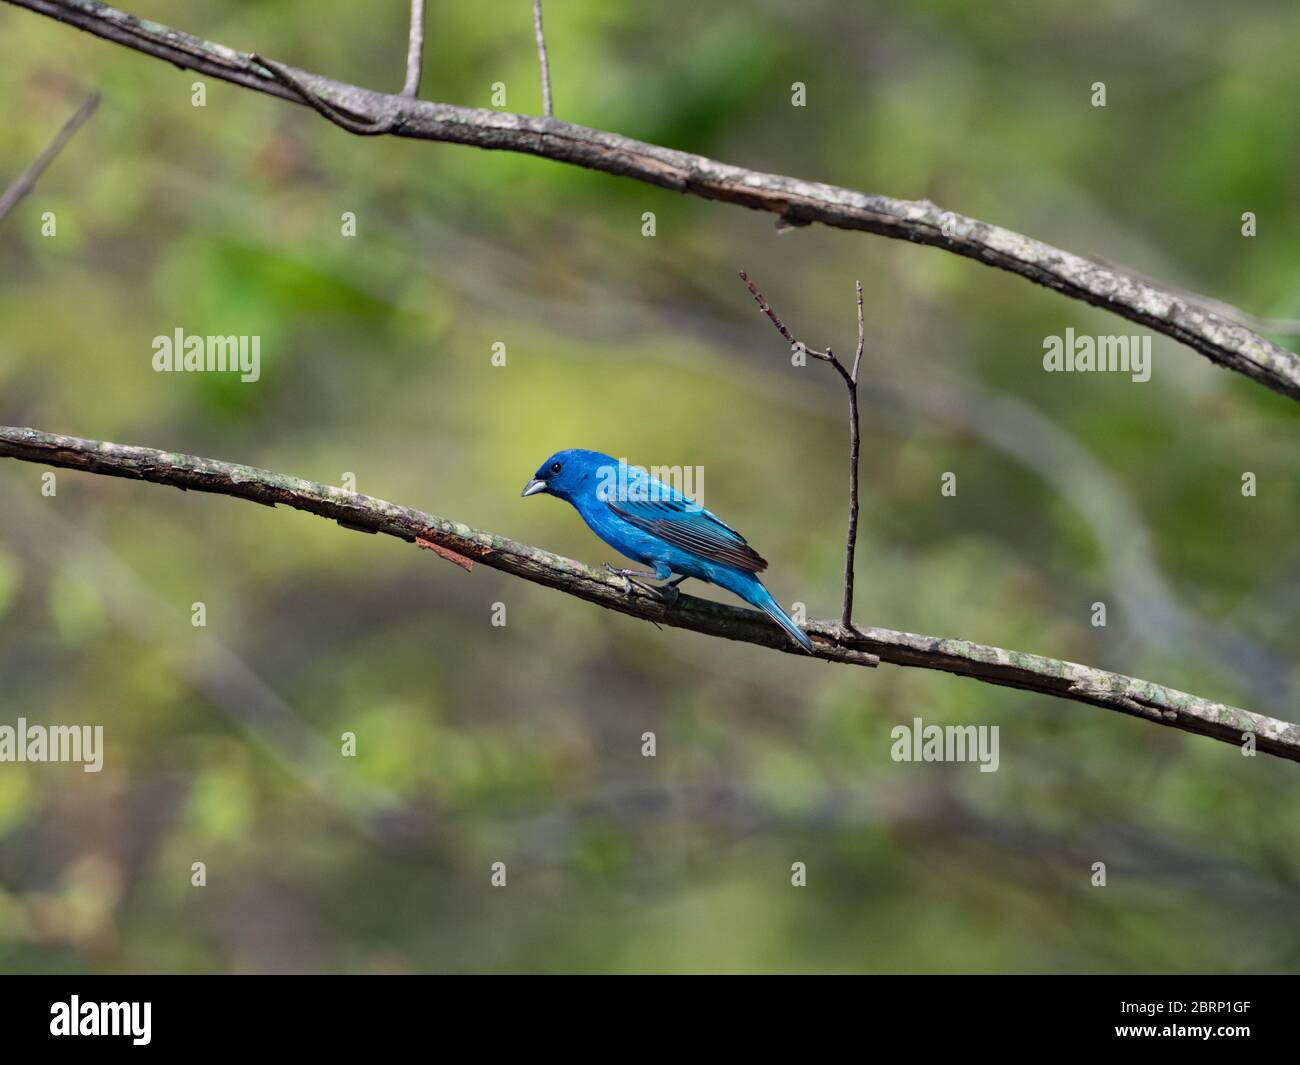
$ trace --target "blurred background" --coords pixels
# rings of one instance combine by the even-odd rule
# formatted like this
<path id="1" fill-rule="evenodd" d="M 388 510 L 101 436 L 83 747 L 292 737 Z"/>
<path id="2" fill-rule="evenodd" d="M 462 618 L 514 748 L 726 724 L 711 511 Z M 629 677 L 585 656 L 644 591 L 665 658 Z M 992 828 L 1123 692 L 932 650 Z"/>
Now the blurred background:
<path id="1" fill-rule="evenodd" d="M 0 722 L 104 724 L 106 767 L 0 764 L 0 970 L 28 972 L 797 971 L 1288 972 L 1300 968 L 1298 766 L 1097 709 L 907 668 L 849 669 L 645 624 L 477 567 L 471 575 L 391 538 L 359 536 L 308 515 L 67 471 L 44 498 L 39 465 L 0 462 Z M 597 564 L 615 558 L 560 501 L 518 498 L 523 481 L 558 447 L 590 446 L 641 464 L 704 466 L 706 502 L 771 560 L 769 587 L 822 618 L 839 612 L 847 446 L 842 384 L 824 365 L 798 369 L 735 275 L 747 269 L 801 340 L 851 350 L 856 278 L 867 290 L 858 621 L 1084 661 L 1290 720 L 1300 719 L 1295 631 L 1300 614 L 1300 412 L 1295 404 L 1156 335 L 1152 379 L 1042 372 L 1044 335 L 1140 333 L 1132 324 L 940 250 L 814 227 L 778 234 L 772 218 L 539 159 L 447 145 L 349 136 L 306 109 L 191 74 L 17 9 L 0 5 L 0 184 L 31 162 L 89 89 L 104 102 L 27 199 L 0 224 L 0 422 L 238 461 L 357 489 Z M 996 13 L 951 1 L 618 4 L 549 0 L 545 17 L 557 117 L 748 166 L 941 205 L 1274 318 L 1300 318 L 1297 194 L 1300 9 L 1291 3 L 1005 4 Z M 132 13 L 347 81 L 394 91 L 403 83 L 408 4 L 135 1 Z M 509 111 L 541 111 L 530 4 L 430 2 L 422 97 L 485 108 L 503 81 Z M 175 331 L 261 336 L 261 380 L 152 372 L 152 338 Z M 890 729 L 913 721 L 1001 726 L 1001 768 L 892 762 Z M 56 212 L 57 237 L 40 236 L 41 212 Z M 339 756 L 342 732 L 357 734 L 357 757 Z M 1241 236 L 1242 212 L 1257 213 L 1258 237 Z"/>

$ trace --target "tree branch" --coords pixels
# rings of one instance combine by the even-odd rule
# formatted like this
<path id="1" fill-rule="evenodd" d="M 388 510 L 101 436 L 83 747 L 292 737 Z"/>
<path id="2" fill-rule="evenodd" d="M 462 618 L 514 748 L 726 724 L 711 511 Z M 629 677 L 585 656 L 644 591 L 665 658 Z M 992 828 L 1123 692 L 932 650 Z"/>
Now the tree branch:
<path id="1" fill-rule="evenodd" d="M 0 457 L 232 496 L 272 506 L 280 504 L 331 519 L 346 527 L 436 546 L 457 557 L 457 565 L 469 560 L 637 618 L 803 656 L 783 632 L 760 613 L 683 595 L 672 605 L 636 587 L 627 595 L 619 578 L 543 550 L 420 511 L 291 476 L 217 460 L 45 433 L 34 429 L 0 426 Z M 836 622 L 811 622 L 806 625 L 820 658 L 849 665 L 874 666 L 879 662 L 943 671 L 989 683 L 1045 694 L 1114 710 L 1238 746 L 1247 732 L 1255 734 L 1257 750 L 1300 762 L 1300 726 L 1208 700 L 1153 683 L 1065 661 L 957 640 L 865 627 L 851 636 Z"/>
<path id="2" fill-rule="evenodd" d="M 62 149 L 84 122 L 90 118 L 99 104 L 100 95 L 96 92 L 90 94 L 67 121 L 53 139 L 33 162 L 8 185 L 0 195 L 0 219 L 1 221 L 32 188 Z"/>
<path id="3" fill-rule="evenodd" d="M 1102 262 L 1068 252 L 1012 231 L 944 210 L 926 200 L 907 201 L 725 164 L 711 159 L 556 120 L 424 101 L 370 90 L 278 64 L 279 70 L 308 92 L 308 96 L 277 79 L 272 68 L 254 62 L 247 54 L 138 18 L 93 0 L 5 0 L 137 51 L 252 89 L 315 107 L 311 99 L 322 100 L 360 127 L 353 132 L 390 132 L 394 135 L 531 154 L 637 180 L 659 187 L 777 214 L 785 225 L 823 224 L 939 247 L 1016 274 L 1075 299 L 1109 310 L 1187 345 L 1216 362 L 1293 399 L 1300 399 L 1300 357 L 1235 321 L 1245 315 L 1210 308 L 1202 301 Z"/>
<path id="4" fill-rule="evenodd" d="M 543 111 L 545 116 L 552 117 L 554 113 L 553 109 L 547 51 L 543 29 L 541 0 L 533 0 L 533 16 L 535 35 L 539 56 Z"/>

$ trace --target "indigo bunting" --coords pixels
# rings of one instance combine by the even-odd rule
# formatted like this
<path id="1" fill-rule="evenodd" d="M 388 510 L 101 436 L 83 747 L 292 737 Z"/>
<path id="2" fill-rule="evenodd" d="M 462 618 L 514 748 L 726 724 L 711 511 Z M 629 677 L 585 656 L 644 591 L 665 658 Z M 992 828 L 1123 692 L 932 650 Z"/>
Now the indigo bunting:
<path id="1" fill-rule="evenodd" d="M 618 569 L 606 562 L 605 568 L 623 578 L 625 591 L 630 594 L 632 581 L 674 602 L 681 582 L 691 577 L 725 588 L 769 615 L 805 652 L 814 653 L 810 638 L 790 619 L 756 575 L 767 568 L 767 562 L 737 533 L 716 516 L 644 471 L 596 451 L 568 448 L 549 457 L 526 484 L 521 496 L 547 493 L 570 503 L 599 538 L 627 557 L 654 568 L 652 572 Z M 669 582 L 664 585 L 648 585 L 635 578 L 650 578 Z"/>

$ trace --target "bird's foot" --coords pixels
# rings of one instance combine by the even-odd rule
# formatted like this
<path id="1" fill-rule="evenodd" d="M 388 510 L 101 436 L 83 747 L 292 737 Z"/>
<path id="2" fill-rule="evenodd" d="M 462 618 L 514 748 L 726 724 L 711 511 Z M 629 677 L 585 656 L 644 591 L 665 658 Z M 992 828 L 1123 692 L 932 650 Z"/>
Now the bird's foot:
<path id="1" fill-rule="evenodd" d="M 624 571 L 618 569 L 608 562 L 602 564 L 603 569 L 611 574 L 622 578 L 625 596 L 631 596 L 631 582 L 628 574 Z"/>
<path id="2" fill-rule="evenodd" d="M 660 586 L 656 589 L 658 593 L 664 601 L 666 607 L 671 608 L 676 602 L 680 595 L 679 585 L 687 578 L 683 576 L 674 579 Z"/>
<path id="3" fill-rule="evenodd" d="M 687 577 L 678 577 L 663 585 L 650 584 L 639 578 L 654 579 L 660 578 L 658 573 L 623 569 L 617 568 L 607 562 L 602 565 L 607 572 L 622 578 L 625 596 L 631 596 L 633 584 L 645 591 L 660 598 L 669 607 L 675 603 L 680 593 L 677 586 Z"/>
<path id="4" fill-rule="evenodd" d="M 641 577 L 651 578 L 657 575 L 653 573 L 647 573 L 640 571 L 615 568 L 610 562 L 605 562 L 602 567 L 608 572 L 622 579 L 625 596 L 631 596 L 633 584 L 649 591 L 655 591 L 654 586 L 647 585 L 634 578 Z"/>

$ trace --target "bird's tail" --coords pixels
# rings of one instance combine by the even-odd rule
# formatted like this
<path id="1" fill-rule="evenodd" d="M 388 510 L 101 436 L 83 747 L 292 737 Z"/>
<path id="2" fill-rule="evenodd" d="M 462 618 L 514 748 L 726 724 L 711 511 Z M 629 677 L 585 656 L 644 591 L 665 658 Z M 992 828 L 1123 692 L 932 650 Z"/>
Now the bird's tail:
<path id="1" fill-rule="evenodd" d="M 763 611 L 795 640 L 806 653 L 814 654 L 814 646 L 805 632 L 787 615 L 768 590 L 756 579 L 743 597 Z"/>

